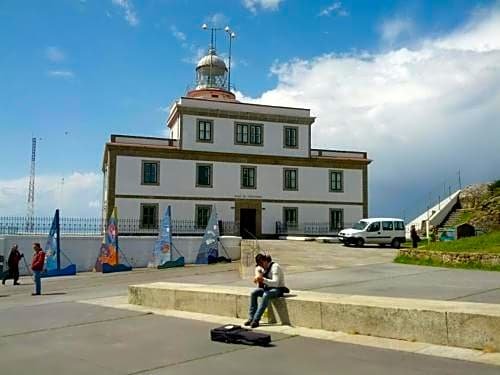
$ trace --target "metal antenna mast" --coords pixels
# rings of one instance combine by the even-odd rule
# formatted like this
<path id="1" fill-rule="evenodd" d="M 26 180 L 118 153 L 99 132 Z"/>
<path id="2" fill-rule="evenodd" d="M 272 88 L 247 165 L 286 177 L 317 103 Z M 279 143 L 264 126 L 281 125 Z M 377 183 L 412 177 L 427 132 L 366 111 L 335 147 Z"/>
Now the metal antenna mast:
<path id="1" fill-rule="evenodd" d="M 229 26 L 226 26 L 224 30 L 228 35 L 229 41 L 229 49 L 228 68 L 228 91 L 231 91 L 231 53 L 232 53 L 231 49 L 232 45 L 232 41 L 236 36 L 236 34 L 231 30 Z"/>
<path id="2" fill-rule="evenodd" d="M 35 196 L 35 173 L 36 151 L 36 137 L 32 137 L 32 148 L 31 163 L 29 185 L 28 189 L 27 208 L 27 225 L 28 229 L 33 229 L 34 223 Z"/>

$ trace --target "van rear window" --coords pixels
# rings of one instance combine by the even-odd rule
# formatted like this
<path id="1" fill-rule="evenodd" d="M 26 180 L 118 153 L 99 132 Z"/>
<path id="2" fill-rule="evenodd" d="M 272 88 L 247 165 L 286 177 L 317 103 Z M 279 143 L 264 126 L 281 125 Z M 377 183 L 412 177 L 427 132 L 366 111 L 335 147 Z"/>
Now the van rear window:
<path id="1" fill-rule="evenodd" d="M 395 230 L 405 230 L 404 222 L 400 221 L 396 221 L 394 222 L 395 226 Z"/>
<path id="2" fill-rule="evenodd" d="M 382 223 L 382 227 L 384 231 L 392 231 L 393 229 L 393 222 L 391 221 L 383 221 Z"/>

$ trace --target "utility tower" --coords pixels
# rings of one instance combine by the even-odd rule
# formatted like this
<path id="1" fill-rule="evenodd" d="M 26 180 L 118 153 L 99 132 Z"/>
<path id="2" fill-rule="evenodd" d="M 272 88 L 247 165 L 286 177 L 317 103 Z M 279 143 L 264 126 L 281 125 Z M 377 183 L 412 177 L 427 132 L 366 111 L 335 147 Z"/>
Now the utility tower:
<path id="1" fill-rule="evenodd" d="M 36 150 L 36 137 L 32 137 L 32 146 L 31 163 L 29 185 L 28 189 L 27 208 L 27 220 L 26 225 L 28 230 L 33 230 L 34 224 L 35 195 L 35 172 Z"/>

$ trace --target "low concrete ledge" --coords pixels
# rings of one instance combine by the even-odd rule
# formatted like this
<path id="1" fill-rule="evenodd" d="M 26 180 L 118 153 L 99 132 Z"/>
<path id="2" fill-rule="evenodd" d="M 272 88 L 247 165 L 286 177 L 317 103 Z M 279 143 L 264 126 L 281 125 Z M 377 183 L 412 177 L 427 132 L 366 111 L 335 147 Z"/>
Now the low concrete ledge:
<path id="1" fill-rule="evenodd" d="M 298 241 L 314 241 L 315 239 L 315 237 L 299 236 L 291 236 L 288 235 L 284 236 L 280 236 L 277 238 L 281 240 Z"/>
<path id="2" fill-rule="evenodd" d="M 477 349 L 500 350 L 500 305 L 463 302 L 457 302 L 332 294 L 301 291 L 294 292 L 289 297 L 273 300 L 269 310 L 270 319 L 293 326 L 351 333 L 435 344 Z M 247 318 L 250 288 L 232 286 L 168 283 L 153 283 L 149 284 L 129 286 L 129 303 L 151 307 L 241 318 Z"/>

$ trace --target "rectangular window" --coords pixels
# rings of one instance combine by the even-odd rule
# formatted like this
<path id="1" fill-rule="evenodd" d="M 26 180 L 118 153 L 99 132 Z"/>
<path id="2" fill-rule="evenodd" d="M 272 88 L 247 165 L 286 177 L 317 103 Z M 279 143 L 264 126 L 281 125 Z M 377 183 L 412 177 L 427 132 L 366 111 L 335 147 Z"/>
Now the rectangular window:
<path id="1" fill-rule="evenodd" d="M 197 164 L 196 167 L 196 187 L 212 187 L 212 165 L 210 164 Z"/>
<path id="2" fill-rule="evenodd" d="M 159 204 L 141 204 L 140 221 L 140 228 L 145 229 L 158 229 L 158 222 Z"/>
<path id="3" fill-rule="evenodd" d="M 241 169 L 241 188 L 255 189 L 257 184 L 256 183 L 256 167 L 250 167 L 242 166 Z"/>
<path id="4" fill-rule="evenodd" d="M 238 123 L 234 126 L 236 126 L 236 137 L 235 142 L 236 144 L 255 145 L 263 145 L 263 126 L 258 124 L 244 124 Z"/>
<path id="5" fill-rule="evenodd" d="M 284 169 L 284 190 L 298 190 L 298 170 L 296 169 Z"/>
<path id="6" fill-rule="evenodd" d="M 382 224 L 382 229 L 385 231 L 392 231 L 393 229 L 393 222 L 391 221 L 383 221 Z"/>
<path id="7" fill-rule="evenodd" d="M 287 227 L 290 228 L 298 227 L 298 208 L 294 207 L 284 207 L 283 210 L 283 220 Z"/>
<path id="8" fill-rule="evenodd" d="M 158 161 L 142 161 L 142 179 L 141 183 L 144 185 L 159 185 L 159 168 L 160 162 Z"/>
<path id="9" fill-rule="evenodd" d="M 380 222 L 373 222 L 372 225 L 371 223 L 367 229 L 368 232 L 376 232 L 380 231 Z"/>
<path id="10" fill-rule="evenodd" d="M 403 230 L 404 232 L 405 228 L 404 222 L 400 221 L 396 221 L 394 222 L 395 230 Z"/>
<path id="11" fill-rule="evenodd" d="M 236 127 L 237 128 L 236 135 L 236 143 L 241 144 L 247 144 L 248 142 L 248 125 L 242 124 L 237 124 Z"/>
<path id="12" fill-rule="evenodd" d="M 296 127 L 284 127 L 284 146 L 288 148 L 297 148 L 298 146 L 298 128 Z"/>
<path id="13" fill-rule="evenodd" d="M 211 120 L 198 120 L 197 123 L 197 141 L 200 142 L 213 142 L 213 121 Z"/>
<path id="14" fill-rule="evenodd" d="M 212 206 L 200 205 L 196 205 L 195 208 L 195 220 L 197 228 L 204 228 L 207 226 L 211 213 Z"/>
<path id="15" fill-rule="evenodd" d="M 330 192 L 343 192 L 343 171 L 331 171 L 333 170 L 329 171 L 330 182 L 329 189 Z"/>
<path id="16" fill-rule="evenodd" d="M 335 232 L 340 230 L 344 228 L 344 226 L 343 209 L 330 209 L 330 230 L 331 232 Z"/>

